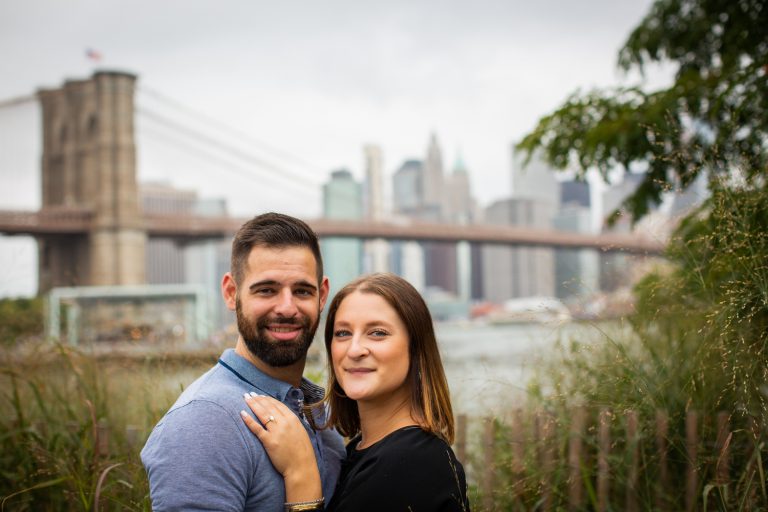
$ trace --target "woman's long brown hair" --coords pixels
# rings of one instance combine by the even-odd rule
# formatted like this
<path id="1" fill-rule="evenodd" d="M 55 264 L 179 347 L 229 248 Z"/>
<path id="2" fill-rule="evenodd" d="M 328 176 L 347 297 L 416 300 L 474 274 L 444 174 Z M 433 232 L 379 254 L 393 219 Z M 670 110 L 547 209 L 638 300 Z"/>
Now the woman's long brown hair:
<path id="1" fill-rule="evenodd" d="M 346 396 L 334 374 L 331 351 L 336 313 L 344 299 L 354 292 L 375 294 L 383 298 L 396 312 L 406 327 L 409 343 L 409 369 L 407 377 L 411 391 L 413 412 L 422 429 L 435 434 L 450 444 L 454 441 L 454 421 L 449 390 L 438 348 L 431 316 L 425 301 L 414 287 L 404 279 L 392 273 L 378 273 L 361 277 L 348 284 L 337 293 L 330 304 L 325 325 L 325 345 L 327 354 L 329 379 L 326 398 L 329 408 L 328 425 L 334 427 L 344 436 L 353 437 L 360 431 L 360 419 L 356 402 Z"/>

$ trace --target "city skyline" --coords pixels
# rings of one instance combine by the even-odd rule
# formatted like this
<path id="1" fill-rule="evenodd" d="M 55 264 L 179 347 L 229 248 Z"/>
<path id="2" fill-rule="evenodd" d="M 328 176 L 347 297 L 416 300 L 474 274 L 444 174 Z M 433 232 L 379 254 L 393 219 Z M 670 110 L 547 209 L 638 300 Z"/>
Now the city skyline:
<path id="1" fill-rule="evenodd" d="M 448 168 L 460 153 L 476 180 L 475 195 L 484 207 L 509 192 L 509 147 L 574 90 L 618 84 L 622 79 L 615 66 L 616 51 L 651 3 L 594 1 L 580 6 L 555 1 L 532 5 L 516 2 L 490 1 L 476 3 L 396 2 L 381 6 L 363 6 L 336 0 L 329 4 L 290 6 L 254 4 L 221 10 L 200 2 L 157 4 L 132 3 L 130 7 L 79 0 L 62 4 L 41 0 L 0 6 L 0 68 L 6 78 L 0 86 L 0 99 L 33 93 L 41 87 L 57 87 L 65 79 L 88 78 L 94 69 L 122 69 L 139 75 L 139 106 L 152 109 L 155 91 L 294 157 L 286 164 L 314 186 L 311 193 L 287 187 L 282 193 L 261 199 L 266 208 L 309 217 L 320 215 L 320 186 L 332 169 L 347 167 L 357 179 L 365 174 L 363 148 L 367 143 L 381 146 L 386 179 L 406 160 L 423 156 L 430 133 L 438 133 Z M 191 160 L 175 159 L 158 141 L 156 125 L 137 121 L 140 179 L 166 180 L 178 187 L 196 188 L 204 195 L 227 198 L 235 214 L 253 214 L 253 198 L 236 179 L 222 175 L 212 184 L 210 165 L 196 169 Z M 168 170 L 170 166 L 186 167 L 184 180 Z M 97 49 L 99 61 L 85 58 L 86 48 Z M 312 198 L 291 204 L 291 194 L 303 194 Z M 143 16 L 142 5 L 156 15 Z M 636 84 L 637 76 L 623 81 Z"/>
<path id="2" fill-rule="evenodd" d="M 137 118 L 138 169 L 140 181 L 166 181 L 176 187 L 196 190 L 204 198 L 227 198 L 231 213 L 244 216 L 271 209 L 305 217 L 320 216 L 322 186 L 333 169 L 348 168 L 358 180 L 365 175 L 364 147 L 369 144 L 381 146 L 385 184 L 407 158 L 424 159 L 430 134 L 436 133 L 442 146 L 445 166 L 450 169 L 458 153 L 463 156 L 479 206 L 484 207 L 510 194 L 510 146 L 574 90 L 637 82 L 638 77 L 623 78 L 616 70 L 616 51 L 652 3 L 602 0 L 576 5 L 562 0 L 532 4 L 505 1 L 465 2 L 392 2 L 375 6 L 335 0 L 322 5 L 253 3 L 223 7 L 203 2 L 114 4 L 83 0 L 64 3 L 37 0 L 0 4 L 0 100 L 32 94 L 40 88 L 60 86 L 65 79 L 86 79 L 97 69 L 122 69 L 139 75 L 138 106 L 151 114 L 159 103 L 157 93 L 246 135 L 244 145 L 256 155 L 264 154 L 250 139 L 281 149 L 279 164 L 301 178 L 263 193 L 250 181 L 221 172 L 220 166 L 196 162 L 185 150 L 167 148 L 162 129 L 147 116 Z M 0 136 L 10 148 L 24 152 L 18 160 L 3 147 L 0 173 L 14 184 L 0 191 L 0 208 L 31 208 L 39 196 L 39 120 L 35 105 L 1 109 Z M 3 255 L 4 281 L 16 282 L 30 272 L 28 249 Z M 650 69 L 649 83 L 664 81 L 664 71 Z M 203 128 L 221 133 L 213 123 Z M 184 123 L 183 111 L 174 121 Z"/>

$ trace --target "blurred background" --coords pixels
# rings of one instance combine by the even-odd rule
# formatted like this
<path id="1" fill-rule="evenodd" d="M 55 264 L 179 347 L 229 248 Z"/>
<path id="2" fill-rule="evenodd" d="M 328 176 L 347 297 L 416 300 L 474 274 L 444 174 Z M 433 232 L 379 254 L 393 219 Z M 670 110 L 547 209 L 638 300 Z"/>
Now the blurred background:
<path id="1" fill-rule="evenodd" d="M 60 509 L 76 495 L 86 510 L 103 499 L 118 509 L 146 509 L 145 483 L 136 454 L 149 431 L 183 387 L 205 370 L 238 335 L 219 294 L 220 278 L 228 270 L 230 237 L 245 219 L 272 210 L 301 217 L 318 232 L 332 292 L 363 272 L 388 271 L 404 276 L 424 295 L 432 311 L 460 426 L 459 455 L 466 460 L 476 510 L 684 509 L 716 497 L 722 510 L 768 503 L 766 488 L 754 477 L 764 455 L 767 308 L 765 268 L 766 73 L 768 10 L 762 0 L 717 3 L 691 0 L 502 1 L 260 2 L 33 0 L 0 4 L 0 312 L 4 362 L 2 377 L 9 482 L 0 492 L 20 510 Z M 325 378 L 321 343 L 314 344 L 308 371 L 316 380 Z M 744 462 L 723 467 L 731 455 L 728 433 Z M 46 427 L 54 401 L 64 421 Z M 109 407 L 114 395 L 132 397 L 122 408 Z M 113 463 L 123 466 L 111 480 L 103 478 Z M 609 461 L 617 486 L 607 485 Z"/>

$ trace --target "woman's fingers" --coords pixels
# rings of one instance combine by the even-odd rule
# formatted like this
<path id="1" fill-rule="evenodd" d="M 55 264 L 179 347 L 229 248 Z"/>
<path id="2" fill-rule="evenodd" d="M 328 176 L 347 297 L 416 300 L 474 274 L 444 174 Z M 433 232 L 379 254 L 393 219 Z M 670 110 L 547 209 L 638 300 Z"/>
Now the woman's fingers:
<path id="1" fill-rule="evenodd" d="M 276 470 L 284 476 L 296 474 L 304 475 L 309 470 L 317 470 L 314 451 L 306 429 L 297 415 L 280 402 L 270 397 L 245 394 L 244 399 L 257 419 L 244 411 L 240 413 L 250 431 L 255 434 L 267 452 Z"/>
<path id="2" fill-rule="evenodd" d="M 249 414 L 245 410 L 241 410 L 240 413 L 241 416 L 246 425 L 253 434 L 257 436 L 257 438 L 261 439 L 265 432 L 265 429 Z"/>
<path id="3" fill-rule="evenodd" d="M 258 395 L 254 393 L 245 393 L 244 398 L 247 404 L 258 420 L 258 423 L 249 415 L 245 411 L 241 411 L 241 415 L 251 431 L 258 436 L 262 435 L 269 430 L 269 424 L 272 422 L 284 422 L 284 425 L 297 420 L 294 414 L 285 405 L 271 397 L 267 396 Z"/>
<path id="4" fill-rule="evenodd" d="M 246 403 L 260 423 L 262 427 L 264 426 L 270 416 L 275 417 L 272 413 L 271 409 L 265 401 L 258 399 L 262 397 L 250 395 L 249 393 L 245 393 L 244 396 Z"/>

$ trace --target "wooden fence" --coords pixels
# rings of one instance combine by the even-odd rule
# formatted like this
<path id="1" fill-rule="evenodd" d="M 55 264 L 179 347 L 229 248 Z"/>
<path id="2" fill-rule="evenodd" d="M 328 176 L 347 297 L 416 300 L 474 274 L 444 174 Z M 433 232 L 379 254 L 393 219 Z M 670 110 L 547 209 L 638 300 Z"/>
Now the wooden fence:
<path id="1" fill-rule="evenodd" d="M 763 460 L 767 457 L 764 426 L 753 418 L 740 416 L 732 426 L 733 415 L 724 411 L 708 419 L 694 410 L 672 417 L 659 409 L 652 418 L 643 418 L 633 409 L 618 414 L 608 409 L 591 410 L 585 407 L 576 407 L 559 416 L 546 412 L 527 413 L 522 410 L 514 410 L 507 421 L 487 417 L 471 424 L 466 414 L 457 416 L 455 452 L 478 487 L 480 501 L 472 503 L 474 512 L 498 510 L 625 510 L 629 512 L 644 510 L 678 510 L 693 511 L 701 509 L 706 495 L 714 502 L 717 492 L 721 493 L 719 509 L 730 509 L 730 503 L 738 498 L 740 510 L 765 510 L 768 506 Z M 107 421 L 101 420 L 96 424 L 94 444 L 96 458 L 109 457 L 111 431 Z M 138 450 L 145 437 L 138 427 L 127 426 L 124 439 L 129 450 Z M 469 443 L 470 433 L 480 442 Z"/>
<path id="2" fill-rule="evenodd" d="M 765 451 L 763 426 L 754 418 L 739 416 L 737 429 L 731 425 L 731 413 L 721 412 L 714 418 L 705 418 L 692 409 L 671 419 L 666 411 L 658 410 L 653 418 L 641 418 L 637 411 L 629 410 L 616 414 L 608 409 L 590 410 L 584 407 L 576 407 L 559 416 L 544 412 L 527 414 L 520 410 L 512 411 L 510 419 L 502 424 L 498 419 L 486 418 L 471 431 L 466 415 L 458 416 L 455 449 L 458 457 L 472 475 L 480 493 L 479 510 L 599 510 L 680 510 L 693 511 L 699 509 L 708 497 L 710 504 L 717 500 L 723 505 L 738 499 L 746 511 L 751 509 L 750 503 L 768 504 L 761 450 Z M 472 457 L 468 459 L 468 431 L 479 433 L 480 443 L 473 444 Z"/>

